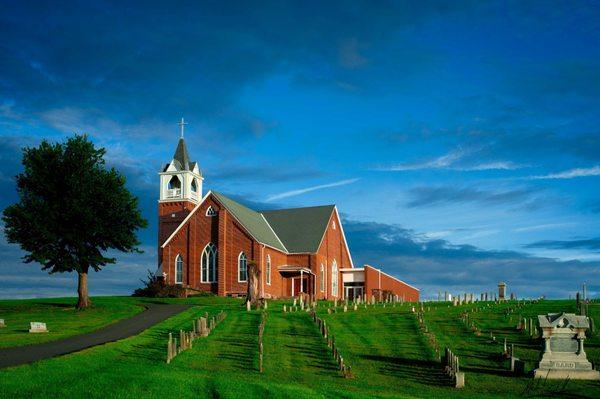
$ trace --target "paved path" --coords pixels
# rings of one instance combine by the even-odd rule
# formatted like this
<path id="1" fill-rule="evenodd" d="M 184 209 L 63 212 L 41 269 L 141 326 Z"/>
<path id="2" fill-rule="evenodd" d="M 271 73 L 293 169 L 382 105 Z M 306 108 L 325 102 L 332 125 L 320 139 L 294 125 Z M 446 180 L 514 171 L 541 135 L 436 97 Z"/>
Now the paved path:
<path id="1" fill-rule="evenodd" d="M 106 326 L 92 332 L 41 344 L 7 348 L 0 349 L 0 368 L 15 366 L 70 353 L 98 345 L 123 339 L 135 335 L 156 324 L 189 308 L 191 305 L 180 305 L 150 304 L 146 310 L 130 318 Z"/>

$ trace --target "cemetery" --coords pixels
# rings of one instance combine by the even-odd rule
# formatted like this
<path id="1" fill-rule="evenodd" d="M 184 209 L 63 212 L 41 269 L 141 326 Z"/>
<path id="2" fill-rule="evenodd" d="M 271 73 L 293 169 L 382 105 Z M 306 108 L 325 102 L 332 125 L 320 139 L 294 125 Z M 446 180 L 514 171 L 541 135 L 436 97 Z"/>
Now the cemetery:
<path id="1" fill-rule="evenodd" d="M 35 364 L 0 369 L 0 397 L 45 397 L 80 396 L 85 391 L 88 397 L 208 397 L 212 396 L 229 397 L 431 397 L 599 397 L 600 380 L 594 379 L 600 362 L 600 337 L 591 320 L 600 319 L 600 303 L 588 300 L 583 307 L 581 301 L 532 299 L 480 301 L 480 294 L 454 295 L 452 301 L 405 302 L 393 297 L 380 301 L 375 298 L 358 298 L 353 301 L 312 301 L 306 297 L 264 301 L 248 309 L 242 299 L 211 297 L 191 297 L 186 299 L 98 298 L 97 302 L 123 315 L 150 302 L 188 303 L 188 309 L 135 336 L 72 354 L 39 361 Z M 51 307 L 47 300 L 0 301 L 0 315 L 6 327 L 0 329 L 0 341 L 13 346 L 42 342 L 64 336 L 70 327 L 50 312 L 45 320 L 38 310 L 61 306 L 63 314 L 74 303 L 69 299 L 54 300 Z M 35 334 L 27 332 L 33 320 L 46 324 L 46 334 Z M 566 370 L 575 370 L 588 379 L 581 379 Z M 86 388 L 90 383 L 99 387 L 90 393 Z M 91 372 L 82 374 L 77 370 L 84 366 Z"/>

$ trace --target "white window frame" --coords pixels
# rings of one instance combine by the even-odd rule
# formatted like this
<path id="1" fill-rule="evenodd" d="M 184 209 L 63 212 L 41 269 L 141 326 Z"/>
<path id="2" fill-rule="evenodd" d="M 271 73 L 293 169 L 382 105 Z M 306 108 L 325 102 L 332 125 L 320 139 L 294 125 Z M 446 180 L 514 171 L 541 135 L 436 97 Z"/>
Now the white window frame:
<path id="1" fill-rule="evenodd" d="M 180 254 L 178 254 L 175 258 L 175 284 L 183 284 L 183 260 Z M 180 265 L 181 267 L 181 271 L 178 270 Z"/>
<path id="2" fill-rule="evenodd" d="M 238 266 L 237 270 L 238 278 L 238 282 L 242 283 L 243 282 L 247 282 L 248 280 L 248 270 L 247 266 L 248 262 L 246 254 L 242 251 L 238 256 Z M 241 279 L 240 277 L 242 269 L 241 270 L 242 262 L 243 260 L 245 264 L 245 271 L 246 277 L 245 279 Z"/>
<path id="3" fill-rule="evenodd" d="M 217 213 L 212 206 L 209 206 L 206 211 L 205 214 L 205 216 L 209 217 L 213 217 L 217 215 Z"/>
<path id="4" fill-rule="evenodd" d="M 218 278 L 217 274 L 218 272 L 218 255 L 216 246 L 211 242 L 204 247 L 202 253 L 200 261 L 201 263 L 200 267 L 201 271 L 201 283 L 212 283 L 217 282 Z M 211 281 L 210 277 L 212 271 L 213 278 Z M 205 258 L 206 260 L 206 274 L 205 271 Z M 209 263 L 212 258 L 212 264 Z M 212 257 L 209 256 L 212 254 Z"/>
<path id="5" fill-rule="evenodd" d="M 319 274 L 320 280 L 320 292 L 324 292 L 325 288 L 325 269 L 323 263 L 321 263 L 320 268 L 320 276 Z"/>
<path id="6" fill-rule="evenodd" d="M 336 230 L 336 223 L 334 219 L 332 222 L 332 229 L 335 230 Z"/>
<path id="7" fill-rule="evenodd" d="M 338 269 L 336 260 L 334 258 L 332 265 L 332 275 L 331 284 L 332 296 L 338 297 L 338 281 L 339 277 L 338 274 Z"/>
<path id="8" fill-rule="evenodd" d="M 269 254 L 267 254 L 266 259 L 266 283 L 267 285 L 271 285 L 271 258 Z"/>

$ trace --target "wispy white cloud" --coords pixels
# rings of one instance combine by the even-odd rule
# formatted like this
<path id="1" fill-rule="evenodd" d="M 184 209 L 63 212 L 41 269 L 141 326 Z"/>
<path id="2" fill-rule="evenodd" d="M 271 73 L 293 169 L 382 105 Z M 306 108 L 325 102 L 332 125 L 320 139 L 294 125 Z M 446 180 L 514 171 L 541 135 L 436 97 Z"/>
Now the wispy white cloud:
<path id="1" fill-rule="evenodd" d="M 558 228 L 562 227 L 571 226 L 575 225 L 577 223 L 550 223 L 548 224 L 542 224 L 538 225 L 526 226 L 518 228 L 516 228 L 512 231 L 517 232 L 527 232 L 545 230 Z"/>
<path id="2" fill-rule="evenodd" d="M 331 183 L 319 185 L 285 192 L 273 195 L 267 198 L 266 201 L 269 202 L 282 199 L 291 197 L 318 190 L 328 188 L 346 185 L 353 183 L 361 179 L 358 178 L 353 178 Z"/>
<path id="3" fill-rule="evenodd" d="M 495 162 L 482 163 L 464 167 L 456 167 L 450 168 L 454 170 L 467 171 L 472 171 L 495 170 L 512 170 L 519 169 L 525 167 L 525 165 L 517 164 L 511 161 L 493 161 Z"/>
<path id="4" fill-rule="evenodd" d="M 477 151 L 471 150 L 467 150 L 460 147 L 446 154 L 436 158 L 428 160 L 416 162 L 399 164 L 377 168 L 378 171 L 409 171 L 431 169 L 441 169 L 461 171 L 506 170 L 513 170 L 525 167 L 525 165 L 518 164 L 511 161 L 495 161 L 476 163 L 461 162 L 469 155 Z"/>
<path id="5" fill-rule="evenodd" d="M 527 178 L 535 180 L 544 179 L 570 179 L 580 177 L 596 176 L 600 176 L 600 166 L 597 165 L 589 168 L 577 168 L 552 174 L 531 176 Z"/>
<path id="6" fill-rule="evenodd" d="M 409 163 L 400 164 L 379 168 L 376 170 L 385 171 L 406 171 L 426 169 L 441 169 L 446 168 L 464 157 L 466 153 L 461 147 L 452 151 L 447 154 L 431 160 Z"/>

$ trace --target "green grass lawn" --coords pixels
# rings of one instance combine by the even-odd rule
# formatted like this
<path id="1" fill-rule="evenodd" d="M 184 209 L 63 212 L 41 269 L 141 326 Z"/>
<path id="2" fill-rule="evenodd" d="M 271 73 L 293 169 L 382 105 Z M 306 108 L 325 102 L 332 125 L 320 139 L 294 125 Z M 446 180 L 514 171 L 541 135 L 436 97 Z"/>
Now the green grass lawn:
<path id="1" fill-rule="evenodd" d="M 129 297 L 100 297 L 92 298 L 93 306 L 85 310 L 76 310 L 75 306 L 77 302 L 77 298 L 56 298 L 21 300 L 0 300 L 0 318 L 5 319 L 6 327 L 0 329 L 0 348 L 34 344 L 55 340 L 95 330 L 106 325 L 131 316 L 144 310 L 143 302 L 138 299 Z M 49 333 L 29 334 L 30 322 L 46 322 Z"/>
<path id="2" fill-rule="evenodd" d="M 416 318 L 408 305 L 393 307 L 387 306 L 327 315 L 325 302 L 319 305 L 319 316 L 326 320 L 346 361 L 352 368 L 353 379 L 344 379 L 337 369 L 325 341 L 307 312 L 282 313 L 283 301 L 270 301 L 264 339 L 264 373 L 258 373 L 258 327 L 261 315 L 258 311 L 246 312 L 240 300 L 210 297 L 165 301 L 169 302 L 188 302 L 196 306 L 147 330 L 140 335 L 73 354 L 0 371 L 0 397 L 62 398 L 67 397 L 106 398 L 172 397 L 269 398 L 335 398 L 468 397 L 543 397 L 600 398 L 600 382 L 570 381 L 563 392 L 557 391 L 562 384 L 551 382 L 534 386 L 531 378 L 509 376 L 508 363 L 499 356 L 503 345 L 490 343 L 485 333 L 479 338 L 460 321 L 458 314 L 473 305 L 455 307 L 433 303 L 425 314 L 426 322 L 441 344 L 450 346 L 461 359 L 461 365 L 466 374 L 466 389 L 452 389 L 428 343 L 419 330 Z M 573 309 L 570 301 L 543 301 L 528 305 L 511 315 L 504 315 L 509 304 L 496 305 L 472 314 L 482 331 L 493 330 L 500 342 L 504 337 L 518 345 L 517 353 L 532 369 L 539 355 L 539 343 L 514 329 L 518 316 Z M 165 362 L 167 333 L 191 328 L 191 320 L 207 312 L 213 316 L 223 308 L 228 316 L 208 337 L 196 339 L 193 348 L 178 355 L 168 366 Z M 588 358 L 600 363 L 600 340 L 597 335 L 586 342 Z M 596 304 L 589 307 L 596 319 L 600 319 L 600 305 Z M 145 301 L 132 299 L 131 305 Z M 110 303 L 118 298 L 104 298 Z"/>

